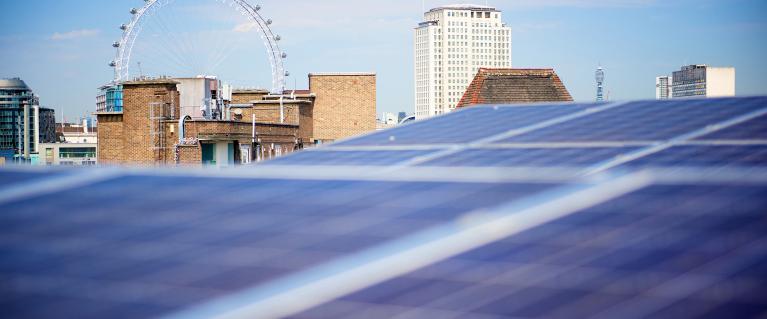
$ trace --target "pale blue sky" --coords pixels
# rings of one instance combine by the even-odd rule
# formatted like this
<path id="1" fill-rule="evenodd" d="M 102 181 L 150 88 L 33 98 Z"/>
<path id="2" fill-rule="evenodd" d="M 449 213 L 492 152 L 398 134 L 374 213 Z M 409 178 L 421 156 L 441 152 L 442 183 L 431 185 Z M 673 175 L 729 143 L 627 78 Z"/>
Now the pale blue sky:
<path id="1" fill-rule="evenodd" d="M 703 64 L 737 67 L 737 91 L 739 95 L 767 94 L 767 0 L 680 0 L 676 1 L 636 0 L 492 0 L 487 2 L 504 11 L 504 21 L 513 28 L 513 67 L 554 67 L 577 101 L 590 101 L 595 96 L 594 71 L 600 62 L 607 72 L 606 86 L 613 100 L 654 98 L 654 76 L 669 73 L 684 64 Z M 378 112 L 413 111 L 412 29 L 421 18 L 421 1 L 413 0 L 376 1 L 372 0 L 264 0 L 262 13 L 274 20 L 273 29 L 284 38 L 282 45 L 289 55 L 287 66 L 299 87 L 305 87 L 307 72 L 373 71 L 378 73 Z M 64 111 L 69 120 L 95 110 L 96 87 L 111 80 L 112 74 L 107 64 L 115 54 L 110 44 L 121 36 L 118 25 L 129 19 L 128 9 L 144 4 L 139 0 L 41 0 L 3 1 L 0 8 L 4 15 L 0 22 L 0 77 L 21 77 L 40 95 L 42 104 Z M 239 85 L 265 86 L 269 83 L 268 64 L 261 51 L 249 55 L 246 48 L 226 59 L 219 68 Z M 218 19 L 232 17 L 227 7 L 216 5 L 218 11 L 208 11 Z M 427 8 L 456 1 L 426 1 Z M 143 54 L 145 64 L 164 62 Z M 261 45 L 254 34 L 254 45 Z"/>

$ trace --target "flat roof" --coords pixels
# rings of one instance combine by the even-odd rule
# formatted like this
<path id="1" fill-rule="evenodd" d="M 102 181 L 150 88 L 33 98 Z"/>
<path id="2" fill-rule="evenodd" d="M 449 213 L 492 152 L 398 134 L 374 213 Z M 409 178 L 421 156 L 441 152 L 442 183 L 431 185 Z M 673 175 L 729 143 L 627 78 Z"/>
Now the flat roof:
<path id="1" fill-rule="evenodd" d="M 427 12 L 434 12 L 448 9 L 451 10 L 462 10 L 485 11 L 499 11 L 495 7 L 482 5 L 470 4 L 454 4 L 450 5 L 446 5 L 434 8 Z"/>
<path id="2" fill-rule="evenodd" d="M 374 76 L 377 74 L 374 72 L 317 72 L 315 73 L 309 73 L 309 76 L 361 76 Z"/>

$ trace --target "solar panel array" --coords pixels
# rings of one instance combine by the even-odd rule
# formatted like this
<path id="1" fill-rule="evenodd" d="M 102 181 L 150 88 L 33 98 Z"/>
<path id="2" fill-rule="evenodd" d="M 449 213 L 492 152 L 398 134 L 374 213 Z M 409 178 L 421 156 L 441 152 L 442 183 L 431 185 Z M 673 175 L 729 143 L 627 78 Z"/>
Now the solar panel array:
<path id="1" fill-rule="evenodd" d="M 261 165 L 224 170 L 100 168 L 96 169 L 56 169 L 2 168 L 0 172 L 0 301 L 4 318 L 142 318 L 153 317 L 188 318 L 228 317 L 358 318 L 709 317 L 759 317 L 767 313 L 767 158 L 767 97 L 679 101 L 529 106 L 483 106 L 290 155 Z"/>
<path id="2" fill-rule="evenodd" d="M 740 98 L 651 101 L 587 105 L 493 106 L 470 108 L 429 121 L 413 123 L 397 129 L 383 131 L 269 162 L 268 165 L 303 165 L 307 163 L 324 164 L 324 157 L 332 158 L 332 165 L 410 166 L 457 167 L 542 167 L 561 166 L 579 168 L 586 173 L 622 166 L 643 167 L 691 165 L 696 166 L 742 166 L 759 167 L 767 165 L 762 150 L 767 144 L 767 112 L 765 98 L 761 97 Z"/>

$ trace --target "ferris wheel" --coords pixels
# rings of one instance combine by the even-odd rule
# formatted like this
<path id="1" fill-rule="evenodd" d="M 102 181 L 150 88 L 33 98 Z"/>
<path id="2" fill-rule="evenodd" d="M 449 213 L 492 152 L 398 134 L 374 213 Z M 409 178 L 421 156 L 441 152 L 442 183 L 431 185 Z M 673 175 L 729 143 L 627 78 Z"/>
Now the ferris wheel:
<path id="1" fill-rule="evenodd" d="M 250 26 L 257 31 L 264 45 L 271 68 L 272 77 L 271 94 L 282 94 L 285 89 L 285 78 L 290 75 L 285 68 L 284 62 L 287 57 L 286 53 L 281 50 L 279 42 L 282 38 L 271 30 L 272 20 L 266 19 L 260 14 L 261 6 L 249 4 L 246 0 L 210 0 L 231 8 L 250 21 Z M 117 51 L 114 60 L 108 64 L 114 69 L 114 77 L 113 82 L 117 84 L 131 79 L 136 75 L 131 73 L 131 57 L 136 41 L 141 33 L 144 21 L 148 18 L 156 14 L 165 7 L 174 2 L 184 0 L 144 0 L 145 4 L 140 8 L 130 8 L 131 21 L 118 27 L 122 30 L 122 35 L 119 41 L 114 42 L 113 46 Z"/>

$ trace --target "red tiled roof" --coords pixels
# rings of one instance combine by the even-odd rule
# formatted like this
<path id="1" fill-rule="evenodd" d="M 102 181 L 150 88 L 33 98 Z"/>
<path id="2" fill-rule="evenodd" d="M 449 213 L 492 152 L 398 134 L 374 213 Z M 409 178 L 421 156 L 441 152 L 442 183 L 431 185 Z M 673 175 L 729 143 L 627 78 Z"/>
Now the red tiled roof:
<path id="1" fill-rule="evenodd" d="M 462 107 L 479 104 L 503 104 L 549 102 L 567 102 L 574 101 L 558 76 L 553 69 L 497 69 L 481 68 L 464 94 L 457 107 Z"/>

